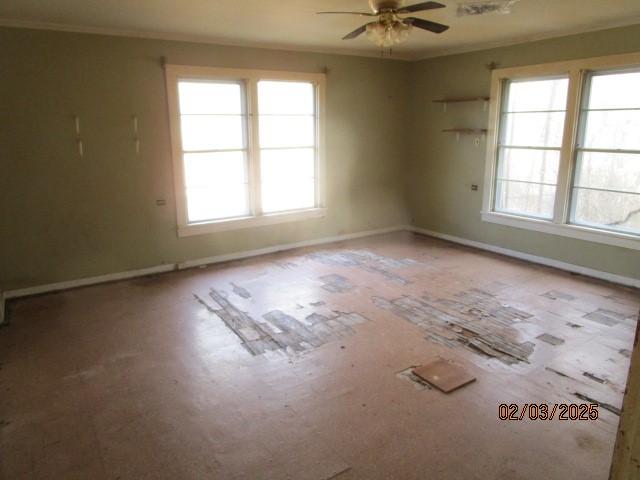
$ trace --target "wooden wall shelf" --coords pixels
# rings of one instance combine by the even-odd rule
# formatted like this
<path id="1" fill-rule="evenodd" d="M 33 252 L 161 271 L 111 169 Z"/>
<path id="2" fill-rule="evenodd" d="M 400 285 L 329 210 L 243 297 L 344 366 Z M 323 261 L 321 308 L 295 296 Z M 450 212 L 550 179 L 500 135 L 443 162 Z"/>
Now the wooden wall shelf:
<path id="1" fill-rule="evenodd" d="M 464 97 L 444 99 L 439 99 L 433 100 L 433 103 L 454 103 L 475 102 L 481 102 L 479 101 L 488 102 L 490 99 L 490 97 L 485 97 L 482 96 L 478 97 Z"/>
<path id="2" fill-rule="evenodd" d="M 490 97 L 482 96 L 476 97 L 463 97 L 451 98 L 439 99 L 433 100 L 433 103 L 438 103 L 443 105 L 443 109 L 446 113 L 447 108 L 447 104 L 454 103 L 483 102 L 483 109 L 486 111 L 488 104 L 490 100 Z"/>
<path id="3" fill-rule="evenodd" d="M 461 128 L 456 128 L 452 129 L 445 129 L 441 131 L 444 132 L 449 132 L 463 134 L 470 134 L 483 135 L 487 134 L 488 130 L 486 129 Z"/>

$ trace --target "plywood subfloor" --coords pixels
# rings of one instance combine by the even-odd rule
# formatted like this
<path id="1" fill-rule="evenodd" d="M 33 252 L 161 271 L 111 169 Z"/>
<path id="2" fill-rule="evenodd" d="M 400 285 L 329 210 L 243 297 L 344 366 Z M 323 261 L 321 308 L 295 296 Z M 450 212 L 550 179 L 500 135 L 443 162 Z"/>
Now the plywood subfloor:
<path id="1" fill-rule="evenodd" d="M 601 479 L 607 477 L 638 309 L 638 291 L 411 234 L 399 233 L 284 253 L 198 269 L 74 290 L 16 301 L 10 305 L 10 325 L 0 329 L 0 469 L 4 478 L 179 479 L 444 479 Z M 586 397 L 610 406 L 596 421 L 500 421 L 497 416 L 501 403 L 583 403 Z M 411 368 L 439 358 L 452 359 L 478 380 L 447 395 L 412 379 Z"/>

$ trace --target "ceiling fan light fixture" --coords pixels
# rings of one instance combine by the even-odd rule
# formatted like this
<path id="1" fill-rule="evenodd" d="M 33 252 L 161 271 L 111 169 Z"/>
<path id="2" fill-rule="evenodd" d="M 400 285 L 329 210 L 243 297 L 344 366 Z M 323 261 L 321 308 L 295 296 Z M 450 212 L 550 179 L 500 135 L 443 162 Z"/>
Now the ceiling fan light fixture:
<path id="1" fill-rule="evenodd" d="M 401 43 L 407 39 L 412 27 L 411 23 L 405 23 L 399 20 L 394 20 L 396 21 L 386 23 L 384 22 L 373 22 L 367 25 L 366 32 L 367 38 L 376 45 L 382 48 L 388 48 Z"/>

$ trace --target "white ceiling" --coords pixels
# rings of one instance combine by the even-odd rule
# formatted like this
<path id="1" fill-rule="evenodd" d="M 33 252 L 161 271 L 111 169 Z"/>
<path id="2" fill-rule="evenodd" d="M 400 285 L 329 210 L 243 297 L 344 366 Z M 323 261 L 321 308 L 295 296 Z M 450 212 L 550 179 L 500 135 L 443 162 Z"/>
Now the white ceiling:
<path id="1" fill-rule="evenodd" d="M 380 51 L 363 36 L 344 42 L 341 37 L 368 21 L 366 17 L 334 15 L 314 15 L 319 10 L 347 10 L 368 11 L 367 0 L 48 0 L 1 0 L 0 5 L 0 25 L 23 26 L 189 40 L 217 43 L 362 55 L 379 55 Z M 437 0 L 448 8 L 419 13 L 415 16 L 450 25 L 451 29 L 439 35 L 415 29 L 407 42 L 394 50 L 393 58 L 415 59 L 585 31 L 624 25 L 640 23 L 640 0 L 521 0 L 515 4 L 511 15 L 456 16 L 457 0 Z M 418 3 L 423 0 L 408 0 L 407 4 Z"/>

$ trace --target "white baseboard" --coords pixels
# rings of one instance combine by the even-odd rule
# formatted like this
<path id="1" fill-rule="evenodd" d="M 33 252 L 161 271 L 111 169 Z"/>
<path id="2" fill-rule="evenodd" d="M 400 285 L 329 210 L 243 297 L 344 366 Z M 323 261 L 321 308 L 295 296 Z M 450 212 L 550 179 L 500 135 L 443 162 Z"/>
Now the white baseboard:
<path id="1" fill-rule="evenodd" d="M 166 264 L 143 269 L 115 273 L 60 282 L 13 290 L 4 291 L 4 298 L 9 299 L 35 295 L 70 289 L 85 286 L 116 281 L 172 271 L 176 269 L 175 264 Z"/>
<path id="2" fill-rule="evenodd" d="M 640 279 L 622 276 L 560 261 L 517 251 L 480 242 L 417 227 L 412 226 L 407 228 L 412 232 L 429 236 L 480 249 L 508 256 L 543 265 L 552 267 L 571 272 L 632 287 L 640 288 Z"/>
<path id="3" fill-rule="evenodd" d="M 246 258 L 293 249 L 353 239 L 398 231 L 407 230 L 407 226 L 397 226 L 393 227 L 364 231 L 298 242 L 277 245 L 253 250 L 237 252 L 181 262 L 161 265 L 138 270 L 121 272 L 42 285 L 13 290 L 4 291 L 4 298 L 9 299 L 30 296 L 98 284 L 139 277 L 211 264 Z"/>
<path id="4" fill-rule="evenodd" d="M 4 305 L 5 299 L 9 299 L 30 296 L 120 280 L 128 279 L 211 264 L 253 257 L 287 250 L 318 245 L 399 231 L 409 231 L 500 254 L 608 281 L 632 287 L 640 288 L 640 279 L 636 279 L 567 263 L 500 247 L 412 226 L 396 226 L 387 228 L 378 229 L 278 245 L 252 250 L 231 253 L 186 261 L 174 264 L 165 264 L 143 269 L 109 274 L 6 291 L 0 293 L 0 325 L 4 320 Z"/>

